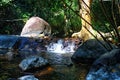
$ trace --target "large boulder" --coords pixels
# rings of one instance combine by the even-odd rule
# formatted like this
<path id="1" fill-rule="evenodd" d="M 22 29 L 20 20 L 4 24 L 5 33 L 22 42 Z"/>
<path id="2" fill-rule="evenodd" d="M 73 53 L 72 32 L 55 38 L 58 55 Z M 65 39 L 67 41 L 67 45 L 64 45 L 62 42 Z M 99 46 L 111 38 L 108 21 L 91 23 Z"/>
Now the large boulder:
<path id="1" fill-rule="evenodd" d="M 119 61 L 120 57 L 120 49 L 115 49 L 111 51 L 104 54 L 98 59 L 94 62 L 86 78 L 86 80 L 120 80 L 120 59 Z"/>
<path id="2" fill-rule="evenodd" d="M 42 18 L 36 17 L 31 17 L 26 23 L 22 30 L 21 35 L 21 36 L 28 37 L 37 37 L 50 36 L 51 32 L 51 28 L 49 24 L 44 20 Z"/>
<path id="3" fill-rule="evenodd" d="M 20 68 L 24 71 L 31 69 L 33 69 L 43 67 L 47 65 L 48 63 L 49 62 L 45 59 L 41 57 L 37 56 L 29 56 L 29 57 L 23 60 L 22 61 L 19 65 Z"/>
<path id="4" fill-rule="evenodd" d="M 81 45 L 76 51 L 73 55 L 72 58 L 73 62 L 80 63 L 91 63 L 89 64 L 93 63 L 93 61 L 97 59 L 103 54 L 110 50 L 111 50 L 111 48 L 114 48 L 115 48 L 115 46 L 107 43 L 103 41 L 98 42 L 98 41 L 94 39 L 89 39 L 91 40 L 88 40 Z M 110 49 L 110 46 L 108 45 L 111 45 L 111 47 Z"/>

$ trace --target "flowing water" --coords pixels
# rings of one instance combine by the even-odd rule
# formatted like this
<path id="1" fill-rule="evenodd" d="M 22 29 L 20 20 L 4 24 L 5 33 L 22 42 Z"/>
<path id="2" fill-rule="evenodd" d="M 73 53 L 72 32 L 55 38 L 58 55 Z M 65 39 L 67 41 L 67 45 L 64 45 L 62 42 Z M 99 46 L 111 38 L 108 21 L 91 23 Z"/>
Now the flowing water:
<path id="1" fill-rule="evenodd" d="M 32 70 L 32 68 L 30 71 L 24 72 L 21 70 L 20 70 L 19 66 L 18 66 L 21 61 L 22 60 L 20 56 L 15 56 L 12 60 L 12 61 L 5 60 L 7 59 L 3 57 L 0 57 L 0 80 L 15 80 L 20 77 L 26 75 L 30 74 L 33 75 L 40 80 L 85 80 L 85 76 L 86 76 L 89 70 L 90 66 L 91 65 L 77 64 L 71 64 L 71 56 L 75 51 L 75 43 L 67 40 L 66 41 L 60 40 L 56 41 L 58 42 L 53 42 L 48 45 L 47 44 L 47 49 L 45 50 L 49 53 L 45 54 L 47 53 L 40 53 L 44 55 L 39 55 L 43 57 L 44 57 L 49 60 L 51 64 L 50 65 L 45 67 L 41 69 Z M 30 55 L 32 55 L 31 53 Z"/>
<path id="2" fill-rule="evenodd" d="M 75 42 L 69 41 L 65 41 L 61 39 L 56 42 L 58 43 L 53 42 L 48 45 L 47 47 L 47 51 L 53 53 L 63 54 L 68 53 L 74 53 L 75 52 L 74 48 L 75 50 Z"/>
<path id="3" fill-rule="evenodd" d="M 13 80 L 14 77 L 16 80 L 17 78 L 22 76 L 24 75 L 31 74 L 35 75 L 35 77 L 41 80 L 85 80 L 85 77 L 90 67 L 89 65 L 85 65 L 81 64 L 73 65 L 75 64 L 71 65 L 67 66 L 68 65 L 51 65 L 46 67 L 42 69 L 38 69 L 33 71 L 32 70 L 29 72 L 25 72 L 21 71 L 19 67 L 18 66 L 19 62 L 20 64 L 21 59 L 18 57 L 17 57 L 11 61 L 9 61 L 3 58 L 0 58 L 0 80 Z M 10 79 L 11 77 L 12 79 Z"/>

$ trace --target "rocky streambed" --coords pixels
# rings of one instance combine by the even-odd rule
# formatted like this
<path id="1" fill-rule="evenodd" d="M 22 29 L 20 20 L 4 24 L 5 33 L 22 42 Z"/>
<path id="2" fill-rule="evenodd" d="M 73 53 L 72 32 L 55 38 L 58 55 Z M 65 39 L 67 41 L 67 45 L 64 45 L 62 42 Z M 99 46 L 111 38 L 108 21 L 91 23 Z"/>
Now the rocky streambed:
<path id="1" fill-rule="evenodd" d="M 40 39 L 33 39 L 25 37 L 14 36 L 6 35 L 1 35 L 0 38 L 1 43 L 0 46 L 0 80 L 15 80 L 19 79 L 20 80 L 24 80 L 29 78 L 31 80 L 80 80 L 84 80 L 90 66 L 77 64 L 78 65 L 73 64 L 71 60 L 71 57 L 73 53 L 74 49 L 71 50 L 72 49 L 71 48 L 75 47 L 73 43 L 71 45 L 71 39 L 66 39 L 63 44 L 63 40 L 60 40 L 57 45 L 57 39 L 52 41 L 52 45 L 48 45 L 49 48 L 44 47 L 48 44 L 49 41 L 44 41 Z M 57 53 L 54 52 L 54 48 L 57 52 L 58 51 Z M 67 50 L 67 53 L 65 53 L 65 50 Z M 56 46 L 58 47 L 57 50 L 56 50 Z M 60 52 L 59 51 L 63 50 L 64 51 Z M 80 42 L 76 42 L 77 44 Z M 70 51 L 71 51 L 73 52 L 71 53 Z M 48 51 L 46 50 L 49 49 Z M 70 43 L 70 47 L 69 45 Z M 61 49 L 58 49 L 59 48 Z"/>
<path id="2" fill-rule="evenodd" d="M 75 64 L 71 65 L 52 65 L 54 64 L 50 65 L 44 66 L 44 68 L 31 69 L 28 71 L 22 71 L 19 67 L 20 61 L 21 63 L 21 58 L 19 57 L 15 57 L 13 60 L 9 61 L 5 59 L 1 58 L 0 61 L 0 80 L 16 80 L 21 77 L 23 76 L 30 75 L 34 75 L 37 79 L 42 80 L 85 80 L 85 76 L 86 76 L 90 67 L 89 65 L 80 65 L 82 64 L 74 65 Z"/>
<path id="3" fill-rule="evenodd" d="M 104 42 L 105 41 L 98 41 L 94 39 L 88 40 L 85 42 L 81 44 L 79 44 L 80 40 L 70 39 L 55 39 L 51 40 L 47 39 L 43 40 L 44 39 L 37 39 L 24 37 L 14 36 L 0 36 L 0 80 L 99 80 L 107 80 L 105 79 L 112 80 L 119 80 L 120 78 L 120 60 L 119 62 L 120 56 L 120 48 L 112 44 Z"/>

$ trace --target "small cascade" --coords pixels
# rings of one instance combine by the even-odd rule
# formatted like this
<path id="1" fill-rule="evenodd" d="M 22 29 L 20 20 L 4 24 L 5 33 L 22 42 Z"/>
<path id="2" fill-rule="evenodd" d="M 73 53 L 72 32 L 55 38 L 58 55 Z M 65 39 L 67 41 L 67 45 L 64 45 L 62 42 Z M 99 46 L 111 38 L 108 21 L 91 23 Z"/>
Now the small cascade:
<path id="1" fill-rule="evenodd" d="M 74 48 L 75 50 L 75 43 L 71 41 L 65 41 L 61 39 L 59 40 L 55 43 L 55 42 L 50 43 L 47 47 L 47 52 L 54 53 L 64 54 L 69 53 L 74 53 L 75 52 Z"/>

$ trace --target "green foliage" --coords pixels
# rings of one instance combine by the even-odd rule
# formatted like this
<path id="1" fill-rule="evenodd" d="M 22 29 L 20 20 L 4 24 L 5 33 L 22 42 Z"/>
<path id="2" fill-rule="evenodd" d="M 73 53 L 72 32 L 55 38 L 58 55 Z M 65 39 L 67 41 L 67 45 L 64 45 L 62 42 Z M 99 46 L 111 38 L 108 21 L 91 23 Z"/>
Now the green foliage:
<path id="1" fill-rule="evenodd" d="M 19 30 L 19 33 L 16 34 L 20 34 L 21 31 L 20 31 L 24 25 L 27 19 L 28 19 L 32 16 L 38 16 L 46 20 L 52 27 L 52 31 L 53 35 L 57 36 L 62 33 L 63 34 L 64 32 L 64 35 L 61 35 L 61 37 L 68 36 L 74 32 L 72 31 L 78 31 L 80 28 L 80 18 L 77 16 L 67 7 L 65 5 L 61 0 L 40 0 L 36 1 L 32 0 L 2 0 L 2 2 L 0 4 L 2 4 L 0 8 L 1 8 L 0 15 L 2 23 L 1 24 L 0 28 L 2 28 L 2 31 L 0 31 L 1 34 L 8 34 L 9 31 L 9 34 L 15 34 L 15 32 L 13 31 Z M 78 8 L 78 4 L 76 0 L 66 0 L 66 3 L 70 5 L 72 8 L 77 10 Z M 15 21 L 11 21 L 15 19 L 21 19 L 23 20 Z M 5 20 L 12 20 L 9 22 L 3 20 Z M 15 26 L 16 28 L 16 30 L 12 31 L 14 28 Z M 7 24 L 8 22 L 9 24 L 9 25 Z M 9 11 L 9 15 L 8 13 Z M 6 31 L 7 29 L 7 33 Z"/>
<path id="2" fill-rule="evenodd" d="M 22 29 L 20 27 L 22 23 L 21 22 L 23 21 L 16 22 L 18 21 L 13 20 L 16 19 L 20 18 L 19 17 L 15 7 L 16 6 L 12 4 L 11 0 L 2 0 L 4 1 L 0 3 L 1 4 L 0 7 L 0 24 L 1 22 L 0 26 L 0 30 L 1 28 L 0 34 L 18 34 L 18 30 L 19 31 Z"/>
<path id="3" fill-rule="evenodd" d="M 80 30 L 81 26 L 81 19 L 72 11 L 65 4 L 66 3 L 73 9 L 74 9 L 75 12 L 79 13 L 79 4 L 77 0 L 63 0 L 66 2 L 64 3 L 62 0 L 36 0 L 38 1 L 30 0 L 2 0 L 0 3 L 0 23 L 1 23 L 0 27 L 1 29 L 0 34 L 20 34 L 21 31 L 25 23 L 30 17 L 34 16 L 38 16 L 42 18 L 48 22 L 51 26 L 52 28 L 52 32 L 54 36 L 61 36 L 59 37 L 71 36 L 72 33 L 77 32 Z M 102 11 L 102 9 L 99 1 L 97 0 L 95 0 L 95 1 L 92 6 L 92 9 L 91 9 L 93 13 L 92 14 L 92 22 L 95 27 L 94 28 L 104 32 L 109 32 L 108 29 L 112 30 L 113 29 L 111 26 L 115 25 L 113 20 L 113 18 L 111 22 L 108 20 L 107 20 Z M 111 2 L 105 2 L 106 12 L 107 12 L 106 15 L 111 18 L 112 18 L 111 7 Z M 120 25 L 117 23 L 120 23 L 118 15 L 119 13 L 116 12 L 115 14 L 117 25 Z M 114 11 L 118 10 L 117 9 L 116 7 Z M 62 34 L 64 35 L 61 35 Z"/>
<path id="4" fill-rule="evenodd" d="M 112 36 L 112 42 L 116 44 L 119 44 L 120 42 L 120 31 L 116 28 L 120 25 L 120 21 L 119 18 L 120 20 L 120 15 L 119 6 L 118 6 L 119 4 L 120 3 L 115 0 L 114 2 L 114 0 L 110 1 L 105 1 L 99 0 L 101 1 L 96 0 L 93 4 L 91 9 L 92 13 L 92 19 L 93 19 L 92 23 L 94 27 L 95 25 L 94 29 L 99 30 L 103 32 L 108 32 L 110 33 L 109 36 Z"/>
<path id="5" fill-rule="evenodd" d="M 7 4 L 11 3 L 9 2 L 13 0 L 3 0 L 0 2 L 0 6 L 2 6 L 6 4 Z"/>
<path id="6" fill-rule="evenodd" d="M 95 1 L 92 5 L 92 19 L 93 21 L 92 22 L 95 27 L 94 28 L 99 30 L 103 32 L 109 32 L 106 28 L 106 27 L 109 28 L 110 27 L 110 23 L 106 18 L 102 10 L 101 3 L 99 1 Z M 107 1 L 106 2 L 102 2 L 105 4 L 107 13 L 105 14 L 108 15 L 109 17 L 112 16 L 111 12 L 110 8 L 111 10 L 110 4 L 111 6 L 111 3 Z M 108 6 L 109 6 L 109 7 L 108 8 Z M 110 14 L 107 14 L 108 13 Z"/>

